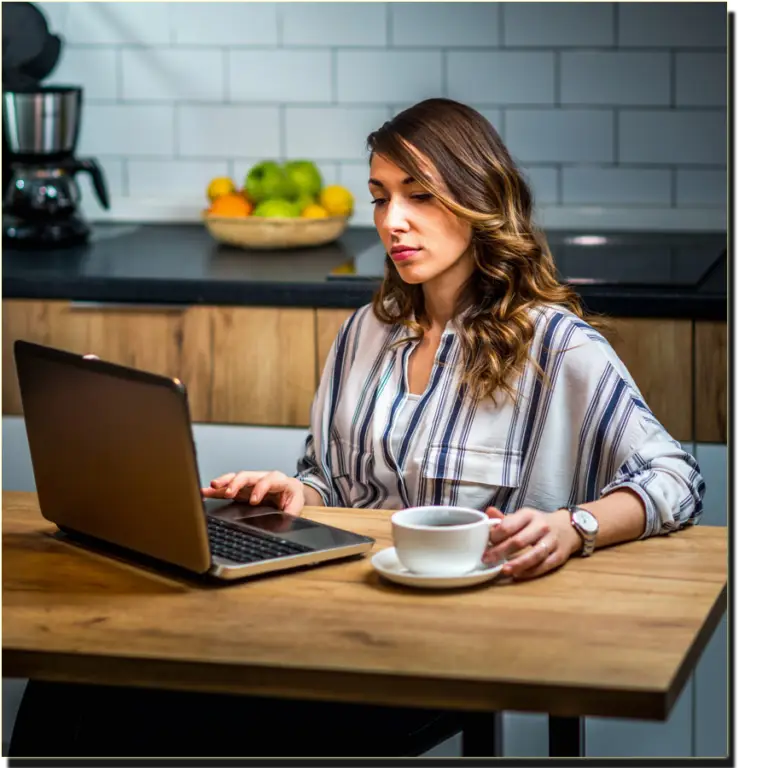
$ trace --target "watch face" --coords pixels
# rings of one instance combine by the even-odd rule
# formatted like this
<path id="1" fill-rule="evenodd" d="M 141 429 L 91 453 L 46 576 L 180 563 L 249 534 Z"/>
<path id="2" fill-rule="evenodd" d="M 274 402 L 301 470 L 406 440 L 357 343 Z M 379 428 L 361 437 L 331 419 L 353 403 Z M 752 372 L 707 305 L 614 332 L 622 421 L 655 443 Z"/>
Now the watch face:
<path id="1" fill-rule="evenodd" d="M 577 524 L 585 530 L 589 534 L 597 533 L 598 526 L 596 518 L 585 510 L 578 510 L 574 512 L 574 519 Z"/>

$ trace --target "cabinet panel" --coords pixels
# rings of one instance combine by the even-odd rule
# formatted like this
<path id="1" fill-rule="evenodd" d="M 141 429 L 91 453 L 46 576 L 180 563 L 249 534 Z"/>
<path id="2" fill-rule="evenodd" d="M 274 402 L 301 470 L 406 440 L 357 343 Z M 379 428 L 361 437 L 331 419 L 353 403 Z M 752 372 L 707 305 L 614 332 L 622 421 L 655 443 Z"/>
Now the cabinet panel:
<path id="1" fill-rule="evenodd" d="M 212 374 L 211 421 L 221 423 L 306 427 L 309 423 L 309 416 L 315 389 L 315 310 L 292 308 L 217 308 L 209 308 L 212 318 Z"/>
<path id="2" fill-rule="evenodd" d="M 696 321 L 694 330 L 695 342 L 695 438 L 697 442 L 727 443 L 727 348 L 728 342 L 727 323 Z"/>
<path id="3" fill-rule="evenodd" d="M 615 333 L 609 333 L 608 337 L 617 353 L 626 366 L 650 408 L 671 435 L 680 442 L 692 440 L 693 425 L 692 410 L 693 322 L 688 320 L 616 318 L 609 321 Z"/>
<path id="4" fill-rule="evenodd" d="M 205 307 L 155 307 L 149 305 L 91 304 L 63 301 L 6 300 L 3 304 L 3 413 L 17 415 L 22 413 L 21 403 L 13 354 L 13 343 L 17 338 L 60 348 L 80 354 L 95 354 L 105 360 L 181 379 L 187 387 L 193 421 L 208 421 L 210 406 L 210 323 Z"/>
<path id="5" fill-rule="evenodd" d="M 322 375 L 327 358 L 337 335 L 343 323 L 353 314 L 353 310 L 343 309 L 318 309 L 316 313 L 317 323 L 317 338 L 316 347 L 317 351 L 316 366 L 318 385 Z"/>

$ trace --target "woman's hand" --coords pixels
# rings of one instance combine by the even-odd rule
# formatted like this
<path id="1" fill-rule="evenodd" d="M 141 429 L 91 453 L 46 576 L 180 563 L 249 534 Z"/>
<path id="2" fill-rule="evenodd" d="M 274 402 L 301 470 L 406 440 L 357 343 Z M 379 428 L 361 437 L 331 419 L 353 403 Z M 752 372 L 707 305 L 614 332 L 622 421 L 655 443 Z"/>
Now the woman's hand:
<path id="1" fill-rule="evenodd" d="M 212 480 L 209 487 L 200 489 L 204 498 L 237 500 L 255 505 L 263 503 L 277 508 L 289 514 L 299 515 L 304 508 L 305 500 L 302 483 L 297 479 L 286 475 L 278 471 L 243 471 L 236 473 L 228 473 Z"/>
<path id="2" fill-rule="evenodd" d="M 485 511 L 489 517 L 503 520 L 490 530 L 490 545 L 483 558 L 484 562 L 491 563 L 508 560 L 502 570 L 503 574 L 519 580 L 535 578 L 563 565 L 582 545 L 581 537 L 571 524 L 569 511 L 564 509 L 549 513 L 529 508 L 521 508 L 513 514 L 505 515 L 492 506 Z"/>

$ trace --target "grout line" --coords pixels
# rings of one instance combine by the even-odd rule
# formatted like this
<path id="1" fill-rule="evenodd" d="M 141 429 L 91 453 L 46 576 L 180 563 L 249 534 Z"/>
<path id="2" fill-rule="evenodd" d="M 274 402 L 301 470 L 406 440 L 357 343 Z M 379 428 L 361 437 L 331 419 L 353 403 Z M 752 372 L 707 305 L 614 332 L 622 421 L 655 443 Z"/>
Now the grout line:
<path id="1" fill-rule="evenodd" d="M 620 19 L 619 10 L 619 3 L 617 2 L 612 3 L 613 9 L 613 39 L 613 48 L 619 48 Z"/>
<path id="2" fill-rule="evenodd" d="M 117 45 L 124 49 L 140 51 L 155 50 L 189 51 L 218 49 L 222 48 L 222 43 L 180 43 L 176 44 L 102 43 L 74 43 L 68 46 L 68 50 L 114 50 Z M 616 46 L 608 44 L 598 45 L 589 44 L 571 45 L 557 43 L 542 45 L 503 45 L 504 50 L 523 53 L 528 52 L 551 52 L 556 49 L 569 52 L 616 52 Z M 226 46 L 235 50 L 328 50 L 329 45 L 309 44 L 233 43 Z M 621 51 L 641 53 L 669 53 L 673 46 L 652 45 L 622 46 Z M 727 54 L 727 46 L 687 46 L 677 50 L 687 53 Z M 382 51 L 387 49 L 387 44 L 369 44 L 365 45 L 337 43 L 336 47 L 346 50 L 366 52 L 372 49 Z M 443 48 L 441 44 L 404 44 L 396 46 L 397 50 L 414 51 L 420 52 Z M 496 45 L 463 45 L 455 49 L 466 53 L 491 52 L 498 50 Z"/>

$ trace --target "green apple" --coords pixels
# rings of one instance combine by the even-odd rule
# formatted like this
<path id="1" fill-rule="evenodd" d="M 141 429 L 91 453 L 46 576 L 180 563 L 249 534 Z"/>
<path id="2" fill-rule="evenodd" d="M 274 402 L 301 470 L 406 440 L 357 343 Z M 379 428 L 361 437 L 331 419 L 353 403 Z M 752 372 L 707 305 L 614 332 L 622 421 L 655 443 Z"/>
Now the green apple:
<path id="1" fill-rule="evenodd" d="M 252 213 L 253 216 L 268 218 L 294 218 L 300 216 L 301 212 L 296 202 L 284 199 L 269 199 L 262 202 L 257 205 Z"/>
<path id="2" fill-rule="evenodd" d="M 254 165 L 249 171 L 245 179 L 244 190 L 249 199 L 255 204 L 266 200 L 275 199 L 293 200 L 298 194 L 298 189 L 294 183 L 279 164 L 270 160 Z"/>
<path id="3" fill-rule="evenodd" d="M 299 193 L 315 199 L 319 193 L 323 185 L 322 175 L 317 167 L 312 161 L 306 160 L 295 160 L 287 162 L 284 166 L 285 171 L 288 177 L 296 187 Z"/>
<path id="4" fill-rule="evenodd" d="M 308 206 L 316 202 L 316 198 L 313 197 L 304 193 L 300 193 L 298 199 L 297 197 L 296 203 L 300 211 L 304 211 Z"/>

